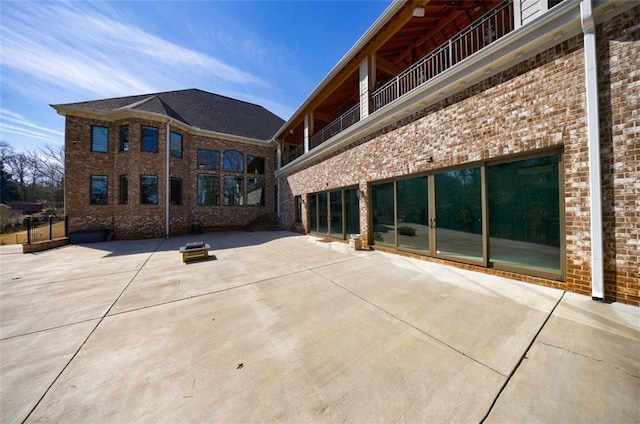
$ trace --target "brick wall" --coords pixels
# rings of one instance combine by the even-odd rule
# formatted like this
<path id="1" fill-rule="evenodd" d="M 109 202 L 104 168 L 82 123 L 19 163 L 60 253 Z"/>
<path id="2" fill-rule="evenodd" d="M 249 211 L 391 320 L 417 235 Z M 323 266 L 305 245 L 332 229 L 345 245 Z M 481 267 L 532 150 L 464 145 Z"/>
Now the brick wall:
<path id="1" fill-rule="evenodd" d="M 519 279 L 590 295 L 590 228 L 587 137 L 586 133 L 585 82 L 582 36 L 576 36 L 480 83 L 355 142 L 333 154 L 281 179 L 281 221 L 293 227 L 293 196 L 303 195 L 303 224 L 308 228 L 306 194 L 357 184 L 365 194 L 361 204 L 361 231 L 364 243 L 369 243 L 370 228 L 368 183 L 405 175 L 425 173 L 466 164 L 480 164 L 488 160 L 516 158 L 520 155 L 538 151 L 563 151 L 564 179 L 566 274 L 564 283 L 524 276 Z M 609 86 L 611 102 L 602 107 L 610 111 L 608 120 L 613 123 L 609 138 L 603 137 L 605 200 L 606 299 L 638 304 L 638 205 L 639 165 L 640 161 L 638 113 L 640 55 L 637 32 L 629 33 L 633 21 L 637 24 L 639 7 L 599 29 L 601 34 L 607 34 L 598 47 L 608 46 L 609 58 L 601 64 L 603 91 Z M 518 275 L 487 269 L 484 271 L 513 277 Z M 433 156 L 433 163 L 426 160 L 427 156 Z"/>
<path id="2" fill-rule="evenodd" d="M 116 239 L 131 239 L 165 236 L 165 198 L 166 122 L 131 118 L 110 122 L 71 116 L 66 117 L 66 191 L 65 198 L 70 231 L 99 228 L 110 229 Z M 275 146 L 238 142 L 192 134 L 186 126 L 173 125 L 170 130 L 183 135 L 183 158 L 170 156 L 170 177 L 182 179 L 182 205 L 170 205 L 170 235 L 186 234 L 193 223 L 198 222 L 208 230 L 240 228 L 262 215 L 275 212 L 274 185 Z M 264 178 L 266 187 L 265 206 L 222 206 L 206 206 L 197 206 L 197 148 L 220 151 L 221 161 L 225 150 L 236 150 L 243 153 L 245 164 L 243 173 L 232 173 L 220 171 L 202 171 L 206 173 L 215 173 L 220 176 L 222 194 L 222 178 L 225 174 L 244 177 L 244 189 L 246 193 L 248 177 Z M 90 179 L 91 175 L 108 175 L 108 203 L 104 205 L 90 205 Z M 140 175 L 158 175 L 158 204 L 140 204 Z M 109 151 L 105 153 L 91 152 L 91 125 L 105 126 L 109 128 Z M 159 128 L 159 151 L 155 153 L 141 151 L 140 136 L 142 124 Z M 246 169 L 246 159 L 248 155 L 265 158 L 265 175 L 248 175 Z M 129 175 L 128 204 L 119 204 L 119 175 Z M 129 126 L 129 150 L 125 152 L 119 149 L 120 128 L 123 124 Z"/>
<path id="3" fill-rule="evenodd" d="M 598 27 L 599 80 L 600 88 L 601 139 L 603 194 L 605 292 L 608 300 L 617 300 L 638 305 L 640 301 L 640 27 L 640 6 L 633 9 Z"/>

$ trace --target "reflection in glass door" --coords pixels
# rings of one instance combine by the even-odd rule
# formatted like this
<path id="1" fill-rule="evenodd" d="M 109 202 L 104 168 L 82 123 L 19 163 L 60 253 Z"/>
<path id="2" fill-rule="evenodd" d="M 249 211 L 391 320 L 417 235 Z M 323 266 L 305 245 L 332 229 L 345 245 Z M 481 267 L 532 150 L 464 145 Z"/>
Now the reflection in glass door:
<path id="1" fill-rule="evenodd" d="M 346 235 L 353 234 L 360 234 L 360 219 L 359 200 L 357 196 L 358 188 L 353 188 L 351 189 L 347 189 L 344 191 L 345 195 L 345 217 Z"/>
<path id="2" fill-rule="evenodd" d="M 328 234 L 328 193 L 324 192 L 318 194 L 318 232 L 322 234 Z"/>
<path id="3" fill-rule="evenodd" d="M 475 262 L 483 261 L 482 218 L 482 198 L 481 169 L 477 167 L 449 171 L 435 175 L 435 220 L 436 254 L 454 259 Z"/>
<path id="4" fill-rule="evenodd" d="M 338 191 L 333 191 L 329 193 L 330 209 L 330 223 L 329 234 L 333 237 L 344 238 L 342 208 L 342 190 Z"/>
<path id="5" fill-rule="evenodd" d="M 427 176 L 401 180 L 396 182 L 397 200 L 397 235 L 398 247 L 426 252 L 429 250 L 428 201 Z"/>

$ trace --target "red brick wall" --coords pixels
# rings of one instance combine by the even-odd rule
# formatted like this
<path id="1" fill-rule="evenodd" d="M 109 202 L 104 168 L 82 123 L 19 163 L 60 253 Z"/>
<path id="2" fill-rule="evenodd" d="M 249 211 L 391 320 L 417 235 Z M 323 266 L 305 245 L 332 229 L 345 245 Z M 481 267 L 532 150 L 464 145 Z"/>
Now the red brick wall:
<path id="1" fill-rule="evenodd" d="M 590 220 L 583 46 L 581 34 L 507 70 L 352 144 L 328 157 L 281 179 L 281 221 L 293 227 L 293 196 L 317 192 L 358 184 L 365 194 L 361 205 L 361 232 L 366 245 L 370 232 L 368 183 L 394 177 L 429 172 L 457 165 L 480 164 L 487 160 L 515 158 L 519 155 L 539 151 L 563 151 L 564 179 L 566 273 L 564 283 L 524 276 L 517 278 L 588 295 L 591 293 L 590 244 Z M 613 123 L 609 136 L 603 135 L 605 220 L 606 299 L 638 304 L 638 224 L 640 220 L 638 198 L 640 159 L 638 114 L 640 54 L 637 28 L 632 36 L 629 28 L 638 22 L 639 7 L 631 12 L 616 18 L 611 23 L 599 28 L 601 53 L 607 45 L 609 59 L 603 58 L 600 71 L 604 91 L 610 86 L 610 100 L 602 108 L 610 110 L 608 121 Z M 303 204 L 304 225 L 307 229 L 307 204 Z M 488 272 L 517 277 L 517 274 L 486 270 Z M 427 156 L 433 156 L 433 162 L 427 162 Z"/>
<path id="2" fill-rule="evenodd" d="M 125 119 L 111 122 L 68 116 L 66 120 L 66 190 L 65 199 L 70 231 L 98 228 L 110 229 L 116 239 L 127 239 L 161 237 L 165 236 L 165 197 L 166 123 L 135 118 Z M 170 177 L 182 179 L 182 205 L 170 205 L 170 235 L 184 234 L 189 231 L 191 225 L 196 222 L 211 230 L 242 227 L 261 215 L 275 212 L 274 190 L 275 180 L 273 176 L 275 151 L 275 146 L 237 142 L 191 134 L 186 127 L 175 125 L 170 130 L 183 135 L 183 158 L 170 157 Z M 225 150 L 237 150 L 244 154 L 245 172 L 238 174 L 216 171 L 222 181 L 224 174 L 243 176 L 246 191 L 248 177 L 253 176 L 246 173 L 246 155 L 265 157 L 265 174 L 255 176 L 266 180 L 265 206 L 222 206 L 204 206 L 197 206 L 197 171 L 196 161 L 198 148 L 218 150 L 222 158 Z M 90 175 L 108 175 L 108 205 L 90 205 Z M 158 175 L 158 205 L 140 204 L 140 175 Z M 109 151 L 105 153 L 90 152 L 91 124 L 109 127 Z M 142 152 L 140 142 L 141 125 L 156 126 L 159 130 L 159 153 Z M 129 175 L 129 204 L 119 204 L 119 175 Z M 125 152 L 119 150 L 120 125 L 129 125 L 129 150 Z"/>

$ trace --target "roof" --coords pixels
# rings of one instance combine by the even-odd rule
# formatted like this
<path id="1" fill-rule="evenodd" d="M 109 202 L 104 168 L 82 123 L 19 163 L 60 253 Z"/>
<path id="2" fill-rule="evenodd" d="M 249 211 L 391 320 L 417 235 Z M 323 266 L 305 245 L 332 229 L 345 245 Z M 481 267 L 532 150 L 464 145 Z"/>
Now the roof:
<path id="1" fill-rule="evenodd" d="M 276 132 L 283 125 L 284 120 L 261 106 L 196 89 L 188 89 L 176 91 L 164 92 L 57 105 L 50 105 L 63 115 L 73 115 L 73 111 L 108 115 L 129 110 L 164 115 L 194 128 L 226 134 L 260 140 L 270 140 Z"/>

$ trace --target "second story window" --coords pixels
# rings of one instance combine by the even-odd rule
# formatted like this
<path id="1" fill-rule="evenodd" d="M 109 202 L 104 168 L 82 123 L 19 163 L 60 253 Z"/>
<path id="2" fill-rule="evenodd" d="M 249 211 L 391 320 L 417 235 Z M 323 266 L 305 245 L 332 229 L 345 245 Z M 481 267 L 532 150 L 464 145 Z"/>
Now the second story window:
<path id="1" fill-rule="evenodd" d="M 158 152 L 158 128 L 146 126 L 141 126 L 141 150 L 144 152 Z"/>
<path id="2" fill-rule="evenodd" d="M 120 151 L 127 152 L 129 149 L 129 125 L 125 125 L 120 127 Z"/>
<path id="3" fill-rule="evenodd" d="M 244 169 L 244 163 L 243 165 L 244 158 L 243 154 L 237 151 L 233 150 L 229 150 L 224 152 L 224 172 L 236 172 L 241 173 Z"/>
<path id="4" fill-rule="evenodd" d="M 183 154 L 182 145 L 183 147 L 183 139 L 182 135 L 172 131 L 170 134 L 170 152 L 172 157 L 182 158 Z"/>
<path id="5" fill-rule="evenodd" d="M 91 126 L 91 151 L 96 152 L 108 152 L 108 128 L 100 126 Z"/>
<path id="6" fill-rule="evenodd" d="M 247 173 L 252 174 L 265 174 L 265 159 L 261 157 L 251 156 L 247 156 Z"/>
<path id="7" fill-rule="evenodd" d="M 199 169 L 206 170 L 219 170 L 220 166 L 220 154 L 218 151 L 202 149 L 198 149 L 197 154 L 197 164 Z"/>

